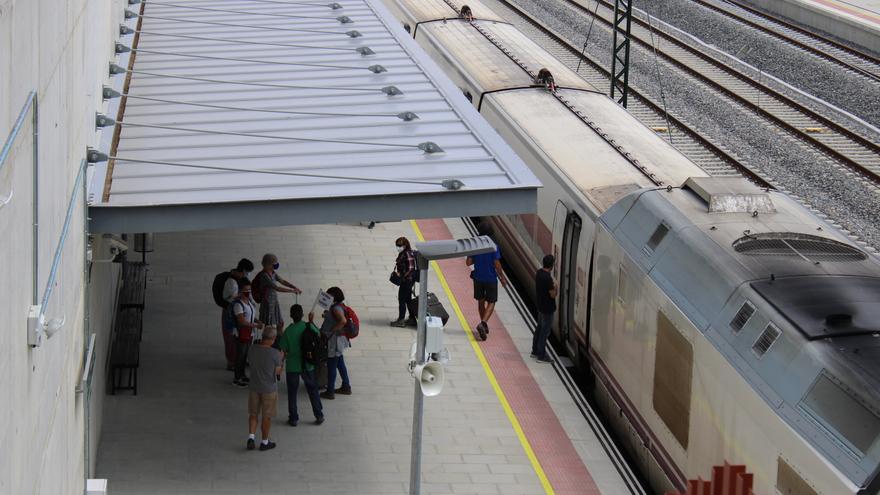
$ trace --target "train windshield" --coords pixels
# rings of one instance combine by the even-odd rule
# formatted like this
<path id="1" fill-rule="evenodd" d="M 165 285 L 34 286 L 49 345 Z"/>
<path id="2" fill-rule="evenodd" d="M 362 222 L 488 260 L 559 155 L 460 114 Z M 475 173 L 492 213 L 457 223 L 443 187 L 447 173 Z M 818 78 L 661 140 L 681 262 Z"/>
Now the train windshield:
<path id="1" fill-rule="evenodd" d="M 863 335 L 880 335 L 880 277 L 842 276 L 802 276 L 752 282 L 751 286 L 782 314 L 810 340 Z"/>

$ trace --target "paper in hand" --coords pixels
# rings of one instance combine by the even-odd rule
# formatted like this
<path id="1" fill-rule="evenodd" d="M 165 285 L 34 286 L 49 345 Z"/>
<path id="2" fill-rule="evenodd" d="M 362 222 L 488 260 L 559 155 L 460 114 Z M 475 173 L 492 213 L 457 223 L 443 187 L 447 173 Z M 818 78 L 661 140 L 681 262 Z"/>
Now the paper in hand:
<path id="1" fill-rule="evenodd" d="M 320 308 L 322 312 L 328 310 L 332 306 L 333 300 L 332 296 L 328 294 L 322 290 L 319 290 L 315 301 L 312 307 L 311 312 L 315 312 L 316 308 Z"/>

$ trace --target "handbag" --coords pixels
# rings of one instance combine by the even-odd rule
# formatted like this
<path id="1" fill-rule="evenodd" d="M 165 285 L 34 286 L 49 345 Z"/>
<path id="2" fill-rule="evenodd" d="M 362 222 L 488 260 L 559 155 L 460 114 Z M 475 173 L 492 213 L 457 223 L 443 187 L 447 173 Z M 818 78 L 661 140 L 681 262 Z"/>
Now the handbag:
<path id="1" fill-rule="evenodd" d="M 401 284 L 401 278 L 399 274 L 395 271 L 393 271 L 390 276 L 389 278 L 389 282 L 396 286 L 400 286 Z"/>

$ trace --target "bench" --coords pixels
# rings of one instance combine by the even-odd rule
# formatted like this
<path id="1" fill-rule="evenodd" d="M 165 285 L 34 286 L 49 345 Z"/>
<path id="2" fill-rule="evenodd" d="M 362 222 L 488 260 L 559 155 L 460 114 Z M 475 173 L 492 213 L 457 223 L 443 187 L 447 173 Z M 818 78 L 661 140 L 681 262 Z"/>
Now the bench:
<path id="1" fill-rule="evenodd" d="M 134 395 L 137 395 L 137 373 L 139 365 L 139 348 L 143 324 L 143 308 L 121 308 L 117 315 L 113 342 L 111 348 L 110 365 L 111 395 L 115 395 L 116 390 L 133 390 Z M 123 384 L 123 379 L 127 374 L 127 380 Z"/>
<path id="2" fill-rule="evenodd" d="M 119 295 L 119 308 L 144 308 L 146 288 L 146 265 L 141 262 L 131 262 L 125 261 L 122 267 L 122 282 Z"/>

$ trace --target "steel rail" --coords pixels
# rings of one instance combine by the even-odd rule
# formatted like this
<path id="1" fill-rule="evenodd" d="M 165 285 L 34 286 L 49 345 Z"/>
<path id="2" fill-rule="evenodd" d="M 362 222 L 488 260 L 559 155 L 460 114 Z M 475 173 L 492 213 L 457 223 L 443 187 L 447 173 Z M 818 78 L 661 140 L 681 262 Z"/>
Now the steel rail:
<path id="1" fill-rule="evenodd" d="M 857 146 L 869 156 L 880 157 L 880 146 L 840 124 L 820 114 L 710 55 L 666 32 L 656 28 L 643 19 L 633 18 L 633 23 L 642 29 L 652 31 L 669 44 L 726 75 L 733 78 L 735 82 L 743 83 L 769 97 L 774 99 L 792 111 L 845 138 L 849 141 L 841 144 L 840 148 L 849 148 L 853 145 Z M 656 51 L 670 64 L 721 94 L 755 113 L 821 152 L 833 158 L 839 163 L 880 186 L 880 166 L 865 166 L 847 153 L 828 144 L 810 134 L 807 129 L 799 126 L 774 113 L 669 53 L 668 48 L 660 46 Z M 614 24 L 602 14 L 595 14 L 575 0 L 564 1 L 581 14 L 597 19 L 612 30 Z M 645 48 L 652 48 L 651 42 L 639 36 L 638 30 L 634 29 L 631 35 L 633 40 Z M 596 0 L 609 9 L 613 9 L 613 5 L 606 0 Z"/>
<path id="2" fill-rule="evenodd" d="M 811 44 L 806 41 L 799 40 L 792 36 L 732 10 L 727 9 L 708 0 L 690 0 L 698 5 L 748 26 L 763 33 L 792 45 L 813 55 L 871 79 L 876 82 L 880 82 L 880 59 L 874 56 L 843 44 L 822 35 L 794 25 L 768 13 L 755 10 L 734 0 L 725 0 L 725 2 L 741 9 L 769 23 L 776 24 L 810 38 L 818 44 Z M 858 66 L 817 45 L 824 44 L 858 59 L 872 66 L 871 70 Z"/>
<path id="3" fill-rule="evenodd" d="M 640 105 L 657 115 L 659 120 L 664 120 L 668 118 L 669 122 L 695 143 L 720 161 L 723 165 L 745 177 L 760 187 L 770 189 L 776 188 L 766 179 L 725 150 L 716 145 L 709 139 L 702 135 L 691 126 L 665 111 L 660 104 L 655 102 L 635 86 L 630 85 L 630 94 L 634 100 L 630 105 L 630 112 Z M 606 83 L 610 80 L 610 71 L 588 57 L 582 54 L 580 47 L 575 46 L 554 30 L 519 7 L 508 0 L 493 0 L 516 14 L 524 21 L 549 38 L 562 49 L 603 77 Z M 699 165 L 711 175 L 719 175 L 713 173 L 701 164 Z M 688 155 L 685 151 L 680 150 L 683 154 Z M 574 66 L 568 65 L 573 71 Z M 690 156 L 689 156 L 692 160 L 699 161 Z"/>

